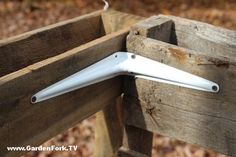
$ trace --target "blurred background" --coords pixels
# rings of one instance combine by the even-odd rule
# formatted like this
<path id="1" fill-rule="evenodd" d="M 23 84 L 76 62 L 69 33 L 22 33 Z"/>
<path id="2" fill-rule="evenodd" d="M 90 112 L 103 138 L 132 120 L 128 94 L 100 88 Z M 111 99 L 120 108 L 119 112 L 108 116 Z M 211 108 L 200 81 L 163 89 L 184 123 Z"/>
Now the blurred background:
<path id="1" fill-rule="evenodd" d="M 102 0 L 0 0 L 0 39 L 4 39 L 18 34 L 61 21 L 104 8 Z M 138 15 L 147 17 L 156 14 L 174 15 L 197 20 L 213 24 L 214 25 L 236 30 L 236 0 L 134 0 L 130 1 L 126 0 L 109 0 L 110 7 L 117 10 Z M 79 149 L 73 152 L 30 152 L 22 157 L 90 157 L 93 155 L 94 145 L 95 116 L 93 116 L 70 129 L 64 133 L 59 135 L 43 144 L 45 146 L 55 145 L 59 146 L 64 145 L 78 145 Z M 210 150 L 206 150 L 194 145 L 190 145 L 180 141 L 157 135 L 154 136 L 152 156 L 155 157 L 227 157 Z"/>

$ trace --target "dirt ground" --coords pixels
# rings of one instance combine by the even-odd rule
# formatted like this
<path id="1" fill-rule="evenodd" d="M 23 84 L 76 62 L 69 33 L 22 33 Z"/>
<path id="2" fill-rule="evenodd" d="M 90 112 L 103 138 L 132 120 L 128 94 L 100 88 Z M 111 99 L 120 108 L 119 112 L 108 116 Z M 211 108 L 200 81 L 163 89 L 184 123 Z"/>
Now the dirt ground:
<path id="1" fill-rule="evenodd" d="M 0 0 L 0 39 L 3 39 L 31 30 L 54 23 L 84 14 L 103 8 L 103 4 L 101 0 L 41 0 Z M 113 9 L 147 17 L 151 15 L 160 14 L 174 15 L 206 22 L 219 26 L 231 29 L 236 29 L 236 0 L 155 0 L 135 0 L 131 1 L 111 0 L 110 4 Z M 26 157 L 88 157 L 92 156 L 94 149 L 94 131 L 95 115 L 70 129 L 64 133 L 59 135 L 43 144 L 44 146 L 57 145 L 57 146 L 64 145 L 78 145 L 79 149 L 77 151 L 67 152 L 30 152 L 23 156 Z M 158 135 L 154 135 L 152 155 L 154 157 L 219 157 L 225 155 L 218 154 L 212 151 L 203 149 L 197 146 L 186 144 L 186 143 Z"/>

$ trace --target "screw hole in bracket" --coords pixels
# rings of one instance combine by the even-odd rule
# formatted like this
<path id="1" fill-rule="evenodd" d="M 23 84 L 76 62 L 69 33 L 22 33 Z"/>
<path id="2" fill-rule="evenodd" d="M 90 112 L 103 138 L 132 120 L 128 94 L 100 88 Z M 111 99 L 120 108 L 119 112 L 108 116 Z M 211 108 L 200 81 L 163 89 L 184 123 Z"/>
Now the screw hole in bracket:
<path id="1" fill-rule="evenodd" d="M 37 99 L 34 95 L 31 99 L 31 102 L 34 103 L 38 100 Z"/>
<path id="2" fill-rule="evenodd" d="M 134 59 L 137 57 L 133 54 L 132 56 L 131 54 L 131 58 Z"/>
<path id="3" fill-rule="evenodd" d="M 213 87 L 212 85 L 212 90 L 214 91 L 218 91 L 218 87 L 214 85 Z"/>

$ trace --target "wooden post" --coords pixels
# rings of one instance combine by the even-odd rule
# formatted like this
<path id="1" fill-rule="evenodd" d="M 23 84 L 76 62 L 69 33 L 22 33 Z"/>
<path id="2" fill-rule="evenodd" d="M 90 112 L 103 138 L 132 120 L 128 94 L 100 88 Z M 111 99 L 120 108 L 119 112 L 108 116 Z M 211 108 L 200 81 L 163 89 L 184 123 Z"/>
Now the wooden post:
<path id="1" fill-rule="evenodd" d="M 0 41 L 0 136 L 0 156 L 19 156 L 25 152 L 11 152 L 6 150 L 6 146 L 26 146 L 28 145 L 37 146 L 71 127 L 91 115 L 101 110 L 122 94 L 120 78 L 116 78 L 87 87 L 58 97 L 35 105 L 30 104 L 30 97 L 36 92 L 92 64 L 117 51 L 124 50 L 126 38 L 129 29 L 120 30 L 115 33 L 105 34 L 101 11 L 93 13 L 89 14 L 32 31 L 15 37 Z M 121 16 L 126 17 L 121 12 L 111 11 L 112 19 Z M 106 11 L 106 18 L 110 19 L 109 14 L 110 11 Z M 128 21 L 128 18 L 121 18 L 121 20 Z"/>
<path id="2" fill-rule="evenodd" d="M 172 21 L 168 19 L 160 19 L 155 17 L 151 17 L 151 18 L 142 21 L 133 26 L 132 27 L 127 42 L 128 45 L 132 44 L 130 37 L 135 36 L 140 36 L 152 38 L 165 41 L 168 42 L 170 38 L 170 30 L 172 26 Z M 125 134 L 123 142 L 123 146 L 130 150 L 140 153 L 147 156 L 151 156 L 152 144 L 153 133 L 141 128 L 137 128 L 135 127 L 130 125 L 125 121 L 126 125 L 125 126 Z M 130 117 L 128 112 L 127 111 L 127 107 L 133 104 L 133 102 L 128 99 L 130 96 L 131 92 L 127 93 L 127 87 L 133 88 L 132 89 L 132 94 L 137 96 L 138 99 L 139 97 L 136 91 L 136 86 L 130 78 L 127 78 L 123 88 L 124 88 L 124 109 L 125 119 L 133 118 L 135 117 Z M 120 157 L 126 156 L 125 155 L 122 150 L 122 152 L 118 153 Z M 133 52 L 128 46 L 127 48 L 128 51 Z M 142 107 L 138 104 L 137 104 L 136 108 L 140 108 Z M 126 84 L 128 81 L 129 85 Z"/>
<path id="3" fill-rule="evenodd" d="M 6 146 L 24 146 L 28 145 L 37 146 L 93 114 L 102 110 L 98 115 L 96 135 L 97 143 L 96 153 L 98 157 L 112 156 L 121 144 L 123 136 L 123 147 L 117 152 L 117 156 L 127 157 L 145 157 L 151 155 L 152 137 L 152 132 L 158 133 L 215 150 L 222 153 L 236 157 L 236 98 L 236 58 L 235 54 L 236 44 L 236 32 L 219 28 L 198 22 L 170 16 L 163 16 L 153 17 L 139 23 L 132 28 L 130 34 L 126 40 L 129 29 L 125 29 L 112 34 L 112 32 L 130 25 L 130 23 L 134 23 L 136 19 L 129 15 L 125 15 L 112 11 L 111 17 L 108 10 L 102 16 L 99 12 L 50 26 L 9 39 L 0 41 L 0 141 L 0 156 L 19 156 L 24 152 L 10 152 L 6 151 Z M 30 98 L 32 94 L 47 86 L 80 70 L 117 51 L 124 50 L 127 44 L 127 50 L 200 76 L 218 83 L 220 87 L 220 93 L 208 93 L 140 79 L 133 79 L 126 77 L 123 85 L 120 77 L 96 84 L 36 105 L 30 104 Z M 122 125 L 121 103 L 114 102 L 123 93 L 125 130 L 123 135 L 121 131 Z M 83 27 L 79 27 L 84 22 L 95 27 Z M 116 19 L 119 25 L 104 21 Z M 76 38 L 87 31 L 88 37 Z M 21 62 L 13 65 L 17 59 Z M 101 37 L 105 31 L 108 35 Z M 64 47 L 63 42 L 69 43 Z M 113 134 L 117 128 L 117 134 Z M 51 49 L 52 45 L 56 48 Z"/>
<path id="4" fill-rule="evenodd" d="M 235 157 L 236 153 L 236 85 L 236 32 L 216 27 L 203 23 L 176 17 L 160 16 L 158 18 L 167 18 L 173 21 L 174 24 L 171 30 L 171 38 L 169 43 L 167 43 L 138 35 L 129 36 L 127 43 L 128 50 L 141 55 L 191 73 L 218 83 L 220 87 L 220 93 L 211 93 L 189 89 L 142 79 L 130 80 L 126 85 L 128 96 L 126 100 L 129 105 L 125 105 L 128 114 L 125 114 L 127 124 L 141 128 L 190 143 L 199 145 L 205 148 L 212 149 L 218 152 Z M 136 90 L 133 89 L 133 84 L 136 84 Z"/>
<path id="5" fill-rule="evenodd" d="M 152 144 L 153 137 L 153 133 L 146 130 L 129 125 L 125 125 L 124 132 L 123 143 L 123 147 L 125 147 L 127 149 L 150 157 L 151 156 Z M 120 152 L 120 156 L 118 157 L 123 157 L 123 153 Z"/>
<path id="6" fill-rule="evenodd" d="M 122 144 L 123 132 L 123 125 L 121 117 L 122 117 L 121 112 L 122 114 L 121 103 L 122 105 L 120 96 L 116 101 L 111 101 L 108 106 L 107 106 L 101 111 L 96 114 L 96 126 L 95 139 L 96 137 L 95 144 L 95 156 L 98 157 L 110 157 L 119 149 Z"/>
<path id="7" fill-rule="evenodd" d="M 10 67 L 11 63 L 5 63 L 10 66 L 0 67 L 4 69 L 2 74 L 8 73 L 12 71 L 15 71 L 0 78 L 0 131 L 0 156 L 19 156 L 25 152 L 11 152 L 6 150 L 6 146 L 26 146 L 28 145 L 37 146 L 69 128 L 102 109 L 112 101 L 121 95 L 121 80 L 117 78 L 81 89 L 58 97 L 35 105 L 30 103 L 30 98 L 33 94 L 49 85 L 78 71 L 117 51 L 125 49 L 125 45 L 126 37 L 128 33 L 128 29 L 122 30 L 102 37 L 87 43 L 80 46 L 80 44 L 97 37 L 96 32 L 93 38 L 90 34 L 91 39 L 79 38 L 73 38 L 73 40 L 69 37 L 75 37 L 72 33 L 74 27 L 79 29 L 80 21 L 86 21 L 89 23 L 89 17 L 85 15 L 85 19 L 81 18 L 74 19 L 38 30 L 34 31 L 9 39 L 1 41 L 0 50 L 0 55 L 4 56 L 6 60 L 25 60 L 24 64 L 21 64 Z M 37 47 L 41 40 L 52 41 L 41 46 L 43 47 Z M 56 38 L 59 29 L 64 34 L 63 38 Z M 38 61 L 37 56 L 41 57 L 46 60 Z M 92 15 L 91 24 L 94 22 L 94 13 Z M 16 55 L 20 52 L 22 52 L 26 55 Z M 100 22 L 101 16 L 96 16 Z M 45 50 L 43 54 L 40 54 L 42 49 Z M 50 58 L 47 58 L 48 55 L 54 55 Z M 60 44 L 58 48 L 54 46 Z M 65 38 L 68 34 L 69 39 Z M 67 50 L 73 47 L 75 49 Z M 62 30 L 66 28 L 66 32 Z M 74 46 L 78 43 L 78 47 Z M 19 47 L 21 51 L 17 51 Z M 69 44 L 64 44 L 65 41 Z M 55 47 L 52 50 L 52 45 Z M 31 54 L 31 49 L 34 53 Z M 95 26 L 100 28 L 102 26 Z M 87 33 L 93 33 L 89 31 Z M 24 68 L 21 66 L 27 66 Z M 67 47 L 69 45 L 72 47 Z"/>
<path id="8" fill-rule="evenodd" d="M 115 154 L 122 145 L 123 130 L 122 117 L 122 112 L 121 108 L 122 108 L 121 98 L 119 96 L 118 101 L 114 100 L 104 109 L 96 114 L 96 126 L 95 139 L 96 143 L 95 148 L 95 157 L 110 157 L 115 155 Z M 136 23 L 142 19 L 144 19 L 141 17 L 132 15 L 118 12 L 113 10 L 112 10 L 107 11 L 102 13 L 102 18 L 104 26 L 105 33 L 108 34 L 115 32 L 121 29 L 130 27 L 132 24 Z"/>

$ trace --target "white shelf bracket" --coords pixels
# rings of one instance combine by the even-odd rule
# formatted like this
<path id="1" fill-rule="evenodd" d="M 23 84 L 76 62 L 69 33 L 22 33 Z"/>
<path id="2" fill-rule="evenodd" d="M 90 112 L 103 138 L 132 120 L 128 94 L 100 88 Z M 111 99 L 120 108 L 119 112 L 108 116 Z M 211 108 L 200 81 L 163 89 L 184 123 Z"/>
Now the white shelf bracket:
<path id="1" fill-rule="evenodd" d="M 136 77 L 150 80 L 179 86 L 208 92 L 212 92 L 217 93 L 219 90 L 219 85 L 213 82 L 195 75 L 191 74 L 167 65 L 161 63 L 129 52 L 117 52 L 113 54 L 90 66 L 62 80 L 40 91 L 31 97 L 31 103 L 37 103 L 72 91 L 115 77 L 119 75 L 130 75 Z"/>

